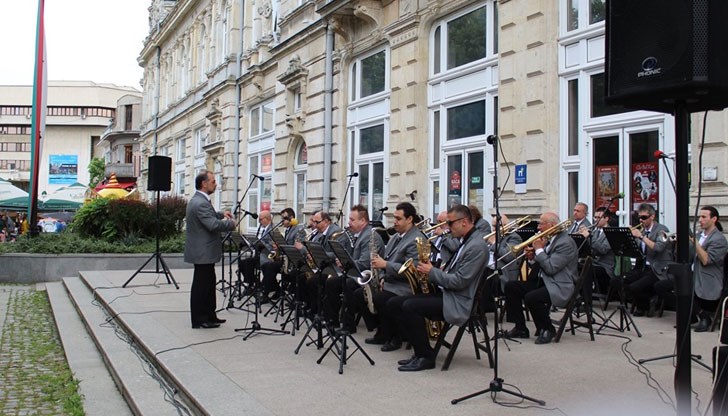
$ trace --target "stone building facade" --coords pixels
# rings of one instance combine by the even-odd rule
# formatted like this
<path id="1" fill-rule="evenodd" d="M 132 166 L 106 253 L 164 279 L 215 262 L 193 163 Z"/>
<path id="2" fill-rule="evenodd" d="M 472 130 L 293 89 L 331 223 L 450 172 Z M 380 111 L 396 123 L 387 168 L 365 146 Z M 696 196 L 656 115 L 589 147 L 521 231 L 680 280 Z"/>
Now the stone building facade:
<path id="1" fill-rule="evenodd" d="M 203 168 L 216 172 L 220 186 L 214 201 L 220 207 L 232 208 L 239 200 L 247 211 L 293 207 L 300 217 L 322 208 L 333 213 L 359 202 L 368 206 L 374 219 L 385 206 L 390 215 L 398 202 L 410 200 L 425 217 L 433 217 L 453 203 L 474 204 L 487 214 L 494 207 L 493 196 L 498 193 L 500 209 L 513 216 L 553 210 L 567 218 L 575 201 L 598 207 L 619 191 L 627 195 L 616 208 L 624 225 L 638 202 L 646 201 L 657 205 L 661 223 L 674 224 L 675 197 L 670 185 L 673 165 L 653 158 L 654 150 L 675 154 L 672 116 L 644 111 L 627 111 L 604 104 L 604 1 L 587 0 L 485 0 L 481 1 L 391 0 L 190 0 L 182 1 L 154 0 L 150 8 L 150 32 L 138 61 L 145 68 L 142 135 L 145 155 L 167 155 L 173 158 L 172 193 L 188 196 L 194 192 L 193 176 Z M 702 204 L 711 203 L 726 211 L 726 163 L 725 111 L 709 114 L 703 168 L 717 167 L 705 181 Z M 703 116 L 695 114 L 692 129 L 692 178 L 697 178 L 697 154 Z M 487 137 L 497 135 L 497 159 Z M 698 181 L 692 180 L 693 202 Z M 498 192 L 494 192 L 497 162 Z"/>

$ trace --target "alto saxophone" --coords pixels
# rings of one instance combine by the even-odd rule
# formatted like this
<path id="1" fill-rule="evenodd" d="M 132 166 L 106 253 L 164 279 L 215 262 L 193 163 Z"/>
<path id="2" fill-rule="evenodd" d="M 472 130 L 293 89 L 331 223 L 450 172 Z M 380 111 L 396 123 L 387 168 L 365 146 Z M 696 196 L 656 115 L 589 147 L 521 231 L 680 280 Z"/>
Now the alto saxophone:
<path id="1" fill-rule="evenodd" d="M 404 275 L 407 279 L 411 289 L 415 295 L 420 294 L 427 294 L 434 293 L 436 289 L 429 281 L 428 274 L 419 272 L 414 265 L 414 259 L 410 258 L 400 268 L 399 273 Z M 422 237 L 417 237 L 415 240 L 417 246 L 418 256 L 419 263 L 430 263 L 431 248 L 430 241 Z M 443 321 L 435 321 L 425 318 L 425 324 L 428 334 L 431 339 L 437 339 L 442 331 L 443 325 Z"/>
<path id="2" fill-rule="evenodd" d="M 373 300 L 374 296 L 381 291 L 381 278 L 379 269 L 369 267 L 371 269 L 361 272 L 361 276 L 357 278 L 358 284 L 362 286 L 363 294 L 369 311 L 373 314 L 377 313 Z M 379 248 L 373 230 L 369 242 L 370 258 L 379 253 Z"/>

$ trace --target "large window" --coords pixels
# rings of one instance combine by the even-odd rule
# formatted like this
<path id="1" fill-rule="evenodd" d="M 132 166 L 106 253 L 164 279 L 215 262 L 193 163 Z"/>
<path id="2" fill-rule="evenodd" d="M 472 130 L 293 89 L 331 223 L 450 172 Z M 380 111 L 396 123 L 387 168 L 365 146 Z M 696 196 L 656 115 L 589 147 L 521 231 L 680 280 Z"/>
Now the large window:
<path id="1" fill-rule="evenodd" d="M 296 213 L 300 223 L 305 223 L 304 208 L 307 197 L 307 189 L 306 189 L 308 161 L 308 152 L 306 143 L 302 142 L 298 147 L 296 153 L 294 168 L 295 181 L 294 184 L 294 205 Z"/>
<path id="2" fill-rule="evenodd" d="M 447 140 L 452 140 L 476 136 L 485 134 L 486 128 L 485 100 L 480 100 L 475 102 L 448 108 L 447 113 Z"/>
<path id="3" fill-rule="evenodd" d="M 566 2 L 566 11 L 565 28 L 567 32 L 583 29 L 600 22 L 604 21 L 606 16 L 606 0 L 561 0 Z"/>
<path id="4" fill-rule="evenodd" d="M 352 64 L 351 71 L 351 100 L 353 101 L 386 91 L 388 88 L 388 55 L 387 50 L 382 50 L 373 54 L 357 60 Z"/>
<path id="5" fill-rule="evenodd" d="M 266 133 L 273 131 L 274 123 L 274 109 L 273 102 L 269 102 L 253 107 L 250 112 L 250 138 L 254 139 Z"/>
<path id="6" fill-rule="evenodd" d="M 497 23 L 497 9 L 494 2 L 488 2 L 487 4 L 460 14 L 454 15 L 436 25 L 433 34 L 433 52 L 432 70 L 433 74 L 438 74 L 444 71 L 448 71 L 483 59 L 489 56 L 494 56 L 497 52 L 497 40 L 495 28 Z M 488 12 L 492 12 L 492 19 L 488 18 Z"/>

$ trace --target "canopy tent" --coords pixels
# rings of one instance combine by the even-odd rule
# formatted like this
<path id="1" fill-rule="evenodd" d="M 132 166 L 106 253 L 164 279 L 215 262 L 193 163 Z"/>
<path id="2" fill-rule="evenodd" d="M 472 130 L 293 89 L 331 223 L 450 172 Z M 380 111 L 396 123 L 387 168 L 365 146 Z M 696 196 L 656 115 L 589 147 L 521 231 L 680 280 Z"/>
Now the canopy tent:
<path id="1" fill-rule="evenodd" d="M 75 183 L 58 189 L 49 195 L 48 195 L 50 199 L 57 199 L 77 202 L 82 204 L 85 200 L 89 191 L 89 187 L 78 182 Z"/>
<path id="2" fill-rule="evenodd" d="M 0 201 L 6 200 L 19 197 L 27 197 L 29 193 L 17 187 L 10 182 L 4 179 L 0 178 Z"/>
<path id="3" fill-rule="evenodd" d="M 38 200 L 38 207 L 39 211 L 53 211 L 76 210 L 83 204 L 78 202 L 67 200 L 52 198 L 45 200 Z M 4 200 L 0 200 L 0 210 L 28 210 L 29 200 L 28 196 L 23 197 L 18 197 Z"/>

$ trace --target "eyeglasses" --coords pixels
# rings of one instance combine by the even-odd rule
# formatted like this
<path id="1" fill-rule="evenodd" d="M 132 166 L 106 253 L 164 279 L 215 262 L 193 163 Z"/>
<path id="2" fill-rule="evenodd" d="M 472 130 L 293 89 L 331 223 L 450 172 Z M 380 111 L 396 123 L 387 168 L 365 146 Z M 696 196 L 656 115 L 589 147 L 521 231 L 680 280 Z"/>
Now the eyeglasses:
<path id="1" fill-rule="evenodd" d="M 641 215 L 640 214 L 639 219 L 644 221 L 645 220 L 649 219 L 650 217 L 650 215 Z"/>
<path id="2" fill-rule="evenodd" d="M 286 216 L 282 216 L 281 219 L 283 221 L 290 221 L 290 218 Z"/>
<path id="3" fill-rule="evenodd" d="M 323 220 L 317 221 L 317 220 L 313 220 L 311 221 L 315 224 L 319 224 L 324 221 L 321 221 Z"/>
<path id="4" fill-rule="evenodd" d="M 454 220 L 448 220 L 447 223 L 448 226 L 451 227 L 453 226 L 453 224 L 461 220 L 462 220 L 466 218 L 462 217 Z"/>
<path id="5" fill-rule="evenodd" d="M 604 217 L 600 216 L 595 216 L 592 218 L 596 221 L 598 221 L 602 219 Z"/>

